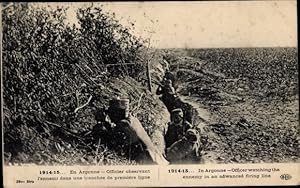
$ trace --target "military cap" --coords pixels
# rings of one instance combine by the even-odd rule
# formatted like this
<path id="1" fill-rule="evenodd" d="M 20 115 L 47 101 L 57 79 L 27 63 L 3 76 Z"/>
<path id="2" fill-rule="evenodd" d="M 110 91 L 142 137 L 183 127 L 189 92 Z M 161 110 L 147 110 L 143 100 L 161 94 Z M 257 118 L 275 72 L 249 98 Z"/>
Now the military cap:
<path id="1" fill-rule="evenodd" d="M 173 110 L 172 109 L 172 114 L 177 114 L 181 116 L 182 117 L 183 117 L 183 113 L 182 109 L 178 108 Z"/>

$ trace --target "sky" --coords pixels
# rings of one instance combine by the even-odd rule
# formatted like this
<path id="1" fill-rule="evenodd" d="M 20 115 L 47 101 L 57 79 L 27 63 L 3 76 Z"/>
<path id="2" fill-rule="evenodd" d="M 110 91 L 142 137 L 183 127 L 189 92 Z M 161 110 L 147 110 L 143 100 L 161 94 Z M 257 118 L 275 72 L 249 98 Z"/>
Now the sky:
<path id="1" fill-rule="evenodd" d="M 206 1 L 196 2 L 178 2 L 180 1 L 169 2 L 93 2 L 95 6 L 100 5 L 104 5 L 104 10 L 111 12 L 115 12 L 117 18 L 122 24 L 127 25 L 129 20 L 135 23 L 135 27 L 134 34 L 142 37 L 151 39 L 151 46 L 157 48 L 204 48 L 227 47 L 297 47 L 297 10 L 296 1 L 287 1 L 247 1 L 243 2 L 239 1 L 217 1 L 210 2 Z M 64 3 L 59 5 L 69 6 L 68 13 L 68 19 L 70 23 L 77 23 L 76 16 L 76 12 L 77 8 L 91 5 L 91 3 Z M 52 5 L 56 7 L 57 3 Z"/>

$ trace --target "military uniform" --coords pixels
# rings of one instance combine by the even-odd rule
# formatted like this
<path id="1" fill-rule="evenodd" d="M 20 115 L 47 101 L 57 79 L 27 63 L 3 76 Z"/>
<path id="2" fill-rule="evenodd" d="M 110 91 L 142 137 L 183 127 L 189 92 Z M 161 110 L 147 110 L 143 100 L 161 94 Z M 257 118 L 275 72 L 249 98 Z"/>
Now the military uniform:
<path id="1" fill-rule="evenodd" d="M 97 124 L 93 127 L 92 134 L 95 140 L 97 141 L 100 139 L 102 144 L 114 149 L 119 155 L 125 156 L 129 159 L 134 160 L 139 160 L 141 157 L 138 155 L 143 155 L 145 152 L 145 146 L 138 137 L 136 133 L 130 127 L 130 119 L 128 115 L 128 111 L 127 106 L 119 103 L 126 101 L 124 100 L 117 99 L 110 101 L 110 105 L 108 109 L 100 109 L 96 114 Z"/>
<path id="2" fill-rule="evenodd" d="M 195 129 L 189 129 L 187 132 L 186 136 L 175 142 L 166 150 L 166 156 L 167 160 L 174 164 L 178 164 L 191 163 L 200 162 L 200 154 L 201 146 L 200 137 L 198 133 Z"/>
<path id="3" fill-rule="evenodd" d="M 172 85 L 172 81 L 170 80 L 165 80 L 163 86 L 159 86 L 156 92 L 157 95 L 162 95 L 161 99 L 169 111 L 172 111 L 174 108 L 174 102 L 176 98 L 176 92 L 173 86 Z"/>
<path id="4" fill-rule="evenodd" d="M 172 82 L 173 87 L 176 88 L 176 84 L 177 86 L 176 81 L 174 74 L 173 75 L 170 71 L 166 71 L 164 78 L 167 79 L 171 80 Z"/>
<path id="5" fill-rule="evenodd" d="M 170 147 L 173 143 L 183 138 L 185 135 L 188 129 L 192 128 L 192 126 L 189 122 L 185 121 L 184 120 L 181 124 L 183 125 L 171 123 L 168 123 L 168 127 L 166 132 L 165 137 L 166 148 Z"/>
<path id="6" fill-rule="evenodd" d="M 200 137 L 199 132 L 195 129 L 193 127 L 188 121 L 183 120 L 183 111 L 180 109 L 173 109 L 171 116 L 172 122 L 168 124 L 167 130 L 165 134 L 165 143 L 166 147 L 165 152 L 167 160 L 172 163 L 188 163 L 198 161 L 200 160 L 199 153 L 200 155 Z"/>

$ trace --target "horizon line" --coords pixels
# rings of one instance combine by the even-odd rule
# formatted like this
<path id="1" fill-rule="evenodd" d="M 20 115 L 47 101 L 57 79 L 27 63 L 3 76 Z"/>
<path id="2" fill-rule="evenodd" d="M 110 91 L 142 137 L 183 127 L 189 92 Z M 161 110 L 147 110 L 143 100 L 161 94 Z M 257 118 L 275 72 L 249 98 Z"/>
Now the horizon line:
<path id="1" fill-rule="evenodd" d="M 243 48 L 299 48 L 296 46 L 265 46 L 263 47 L 175 47 L 171 48 L 151 47 L 154 49 L 228 49 Z"/>

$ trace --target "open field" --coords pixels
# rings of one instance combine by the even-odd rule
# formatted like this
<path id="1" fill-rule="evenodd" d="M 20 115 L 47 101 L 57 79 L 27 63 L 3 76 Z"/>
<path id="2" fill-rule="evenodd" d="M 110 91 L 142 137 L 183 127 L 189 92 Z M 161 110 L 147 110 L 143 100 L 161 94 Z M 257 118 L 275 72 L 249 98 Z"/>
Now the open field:
<path id="1" fill-rule="evenodd" d="M 184 98 L 200 110 L 199 115 L 204 112 L 206 118 L 209 111 L 209 121 L 205 127 L 205 133 L 209 138 L 207 147 L 203 157 L 212 162 L 228 163 L 233 162 L 243 163 L 248 162 L 278 162 L 299 161 L 299 151 L 300 147 L 299 126 L 298 69 L 296 48 L 259 48 L 237 49 L 205 49 L 169 50 L 169 59 L 172 63 L 172 70 L 177 73 L 178 80 L 178 90 Z"/>

